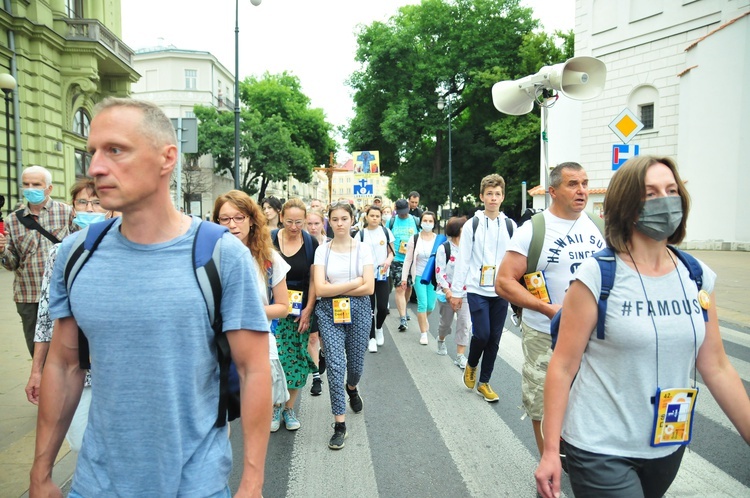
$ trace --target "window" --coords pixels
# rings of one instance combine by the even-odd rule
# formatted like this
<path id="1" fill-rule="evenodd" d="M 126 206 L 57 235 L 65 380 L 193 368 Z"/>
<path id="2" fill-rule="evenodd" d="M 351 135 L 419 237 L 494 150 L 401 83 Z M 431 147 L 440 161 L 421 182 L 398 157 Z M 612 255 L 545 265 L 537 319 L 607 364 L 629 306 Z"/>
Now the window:
<path id="1" fill-rule="evenodd" d="M 76 177 L 82 177 L 87 175 L 88 168 L 91 160 L 91 156 L 88 152 L 81 150 L 76 149 L 74 154 L 75 160 L 75 173 Z"/>
<path id="2" fill-rule="evenodd" d="M 185 90 L 193 90 L 197 89 L 197 70 L 193 69 L 185 69 Z"/>
<path id="3" fill-rule="evenodd" d="M 185 111 L 184 113 L 184 117 L 187 118 L 195 118 L 195 114 L 194 111 Z"/>
<path id="4" fill-rule="evenodd" d="M 66 7 L 66 13 L 69 18 L 75 19 L 79 19 L 83 18 L 83 0 L 65 0 Z"/>
<path id="5" fill-rule="evenodd" d="M 84 108 L 80 108 L 74 113 L 73 126 L 73 132 L 84 137 L 88 137 L 90 125 L 90 118 L 88 114 Z"/>
<path id="6" fill-rule="evenodd" d="M 650 130 L 654 128 L 654 103 L 639 106 L 640 119 L 644 126 L 643 130 Z"/>

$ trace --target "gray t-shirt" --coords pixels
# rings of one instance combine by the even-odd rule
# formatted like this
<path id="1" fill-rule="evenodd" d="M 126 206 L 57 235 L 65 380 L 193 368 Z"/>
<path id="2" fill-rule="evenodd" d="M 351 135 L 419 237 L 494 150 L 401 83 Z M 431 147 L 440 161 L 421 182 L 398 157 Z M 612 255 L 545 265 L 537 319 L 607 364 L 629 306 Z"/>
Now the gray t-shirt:
<path id="1" fill-rule="evenodd" d="M 562 432 L 562 438 L 576 447 L 595 453 L 641 458 L 657 458 L 672 454 L 679 446 L 651 447 L 649 443 L 652 434 L 654 410 L 651 400 L 658 388 L 692 387 L 695 358 L 705 337 L 705 324 L 698 300 L 698 290 L 687 269 L 674 255 L 678 269 L 660 277 L 642 276 L 643 287 L 637 273 L 618 257 L 614 284 L 608 299 L 604 340 L 598 340 L 594 329 L 583 355 L 579 372 L 572 386 Z M 588 287 L 598 301 L 602 277 L 597 260 L 590 258 L 581 264 L 575 277 Z M 703 269 L 703 289 L 712 293 L 717 275 L 701 262 Z M 650 316 L 648 302 L 658 333 L 658 339 Z M 658 385 L 657 380 L 657 341 L 658 345 Z"/>
<path id="2" fill-rule="evenodd" d="M 216 428 L 219 392 L 218 364 L 212 331 L 203 296 L 197 284 L 192 261 L 192 245 L 199 220 L 195 218 L 187 233 L 168 242 L 150 245 L 135 244 L 121 235 L 118 220 L 79 273 L 68 297 L 62 273 L 74 238 L 68 238 L 61 244 L 52 279 L 50 314 L 53 320 L 73 315 L 89 340 L 94 382 L 88 423 L 72 486 L 73 491 L 83 496 L 200 497 L 219 495 L 225 491 L 232 463 L 227 427 Z M 268 325 L 258 291 L 253 263 L 249 250 L 228 232 L 221 240 L 222 315 L 224 331 L 243 329 L 268 332 Z"/>

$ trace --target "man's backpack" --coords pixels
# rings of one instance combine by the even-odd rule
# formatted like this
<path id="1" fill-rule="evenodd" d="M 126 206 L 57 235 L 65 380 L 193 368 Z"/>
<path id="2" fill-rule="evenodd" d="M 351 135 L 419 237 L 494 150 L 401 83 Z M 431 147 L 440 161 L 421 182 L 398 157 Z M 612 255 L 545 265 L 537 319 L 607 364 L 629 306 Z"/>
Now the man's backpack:
<path id="1" fill-rule="evenodd" d="M 614 252 L 609 246 L 591 256 L 599 263 L 601 275 L 601 289 L 598 301 L 597 338 L 603 341 L 608 298 L 614 283 L 616 271 L 616 260 Z M 703 270 L 699 262 L 693 256 L 670 245 L 669 248 L 688 269 L 690 279 L 694 281 L 699 291 L 702 289 L 703 281 L 702 282 Z M 550 331 L 553 350 L 556 345 L 559 329 L 562 307 L 551 320 Z M 703 318 L 707 323 L 708 319 L 707 310 L 703 309 Z"/>
<path id="2" fill-rule="evenodd" d="M 240 416 L 240 403 L 239 378 L 232 363 L 229 343 L 222 329 L 221 305 L 222 287 L 220 272 L 220 240 L 228 228 L 213 223 L 201 222 L 198 226 L 194 239 L 192 252 L 195 275 L 205 301 L 217 349 L 220 378 L 220 395 L 216 427 L 224 426 L 227 420 L 232 421 Z M 68 293 L 69 294 L 76 277 L 85 263 L 91 256 L 116 220 L 114 218 L 102 222 L 89 225 L 75 240 L 65 265 L 64 277 Z M 79 362 L 82 369 L 90 369 L 89 346 L 83 331 L 79 327 Z"/>
<path id="3" fill-rule="evenodd" d="M 475 240 L 475 236 L 478 226 L 479 222 L 479 218 L 477 216 L 472 216 L 472 244 Z M 505 221 L 507 230 L 510 238 L 512 238 L 514 231 L 514 226 L 512 220 L 506 216 Z"/>

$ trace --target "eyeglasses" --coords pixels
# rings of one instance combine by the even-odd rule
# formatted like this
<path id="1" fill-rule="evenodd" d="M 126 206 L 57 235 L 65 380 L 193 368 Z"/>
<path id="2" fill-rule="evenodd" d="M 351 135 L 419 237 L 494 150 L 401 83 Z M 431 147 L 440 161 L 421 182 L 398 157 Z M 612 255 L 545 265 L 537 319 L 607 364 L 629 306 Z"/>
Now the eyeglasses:
<path id="1" fill-rule="evenodd" d="M 248 217 L 243 215 L 237 215 L 233 217 L 219 217 L 218 220 L 221 225 L 228 225 L 232 220 L 234 221 L 236 225 L 238 225 L 244 222 Z"/>
<path id="2" fill-rule="evenodd" d="M 302 220 L 284 220 L 284 224 L 289 227 L 293 225 L 299 228 L 303 226 L 304 221 Z"/>
<path id="3" fill-rule="evenodd" d="M 92 207 L 100 206 L 100 200 L 96 199 L 89 200 L 85 199 L 77 199 L 76 204 L 80 207 L 84 208 L 88 206 L 88 204 L 92 204 Z"/>

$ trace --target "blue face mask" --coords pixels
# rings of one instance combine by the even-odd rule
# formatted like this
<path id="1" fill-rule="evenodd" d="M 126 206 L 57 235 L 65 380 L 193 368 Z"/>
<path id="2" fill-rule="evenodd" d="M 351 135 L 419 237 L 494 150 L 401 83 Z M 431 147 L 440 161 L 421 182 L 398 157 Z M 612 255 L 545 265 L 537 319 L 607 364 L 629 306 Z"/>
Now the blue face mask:
<path id="1" fill-rule="evenodd" d="M 44 201 L 46 197 L 43 189 L 32 189 L 28 188 L 23 190 L 23 195 L 26 200 L 31 204 L 40 204 Z"/>
<path id="2" fill-rule="evenodd" d="M 105 220 L 105 213 L 100 213 L 78 212 L 74 219 L 74 223 L 80 227 L 84 228 L 93 223 L 101 222 Z"/>

